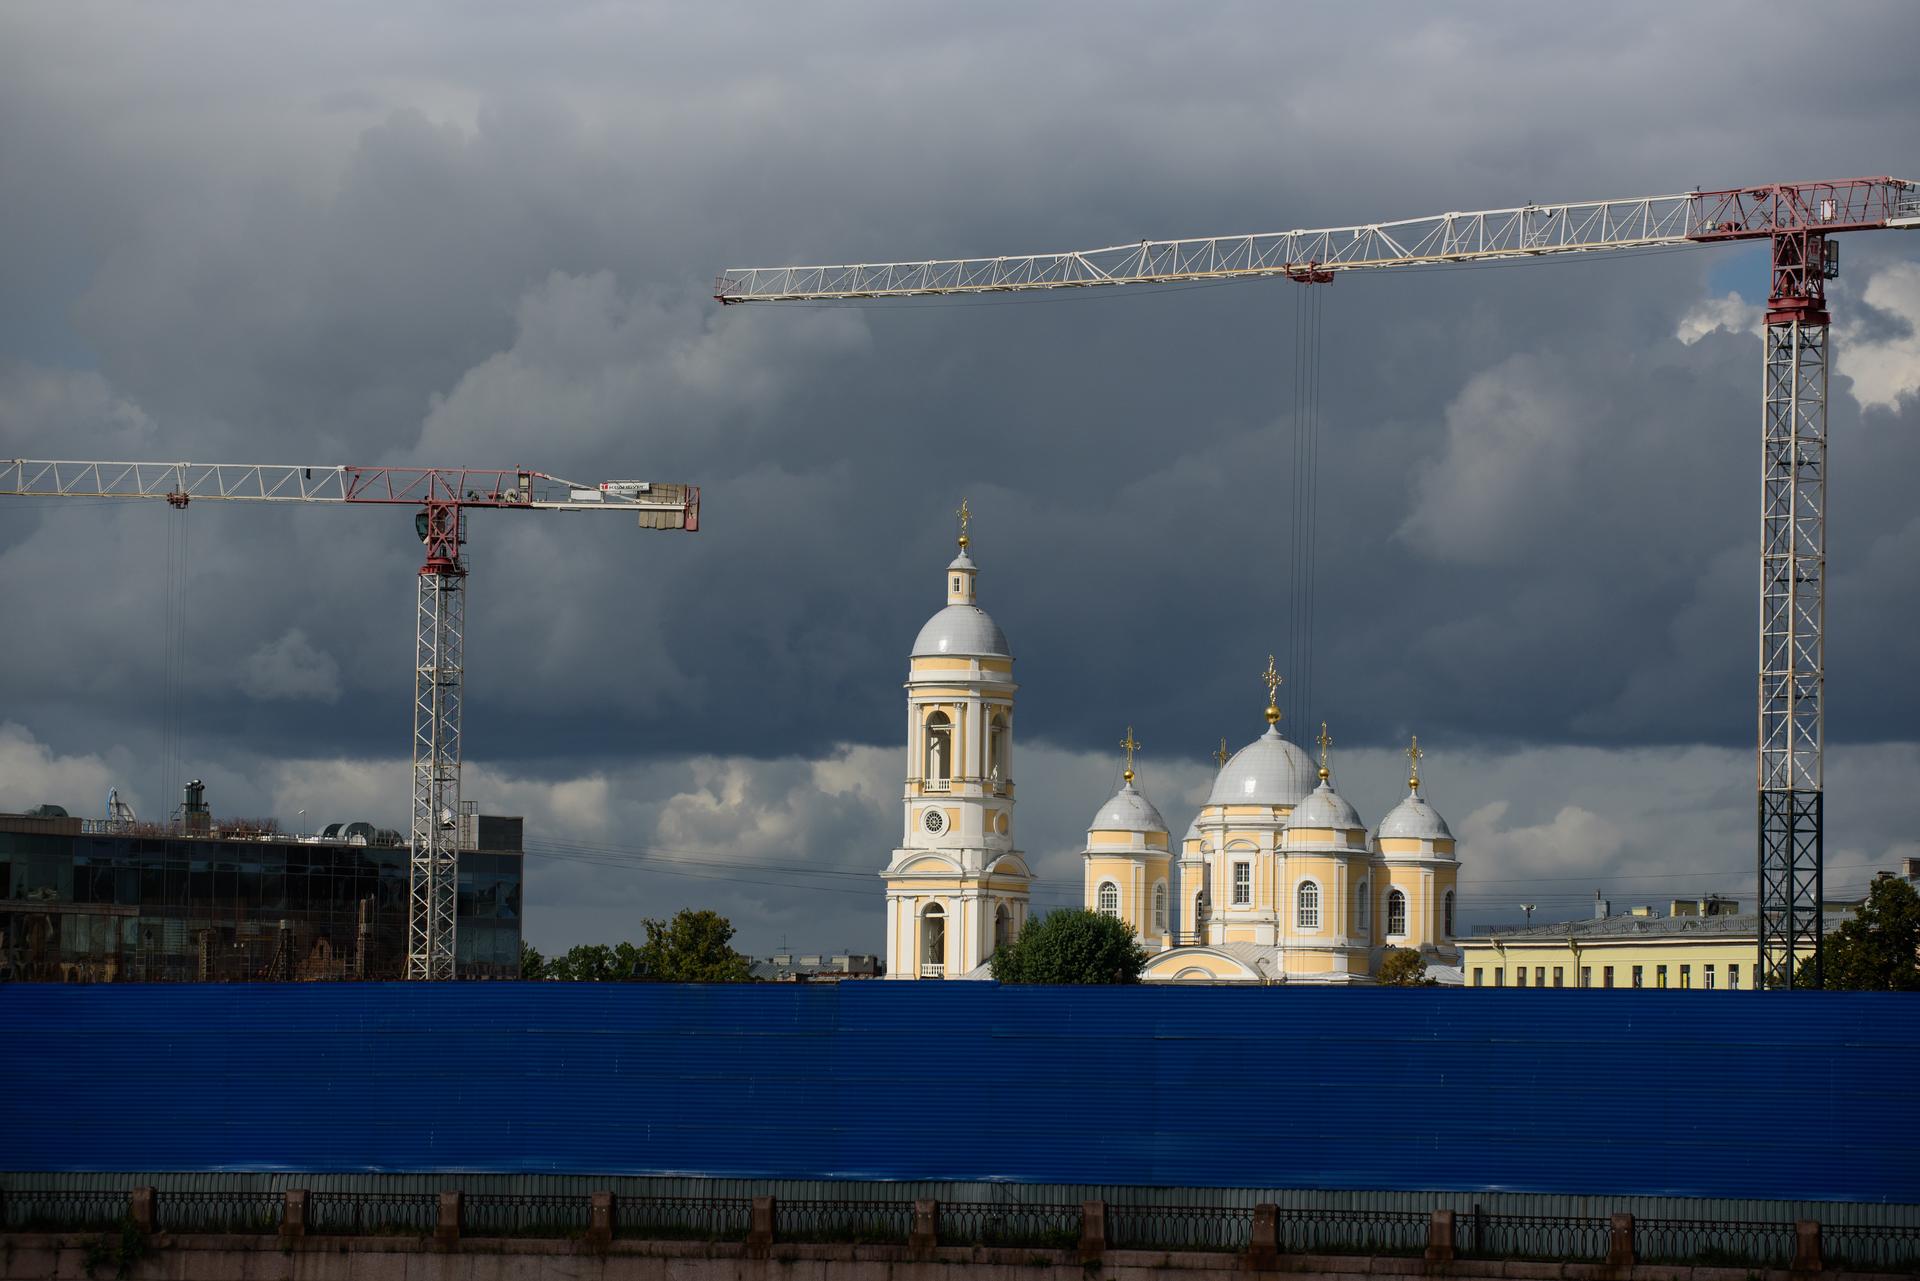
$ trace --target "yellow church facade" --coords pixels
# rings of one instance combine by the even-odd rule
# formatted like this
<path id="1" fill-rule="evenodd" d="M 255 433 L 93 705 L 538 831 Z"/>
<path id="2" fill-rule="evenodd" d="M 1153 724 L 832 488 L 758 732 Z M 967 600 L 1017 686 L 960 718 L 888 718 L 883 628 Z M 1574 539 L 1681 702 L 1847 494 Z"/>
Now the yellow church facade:
<path id="1" fill-rule="evenodd" d="M 1442 982 L 1460 982 L 1454 927 L 1459 864 L 1455 837 L 1422 792 L 1416 739 L 1407 797 L 1372 830 L 1333 786 L 1329 737 L 1322 726 L 1319 765 L 1279 732 L 1278 675 L 1268 658 L 1266 732 L 1221 762 L 1206 803 L 1179 843 L 1135 779 L 1131 728 L 1124 785 L 1095 814 L 1082 852 L 1085 906 L 1127 922 L 1152 955 L 1141 977 L 1151 982 L 1370 984 L 1389 948 L 1412 948 Z M 980 606 L 963 502 L 958 554 L 945 571 L 946 605 L 924 624 L 909 655 L 902 839 L 886 867 L 886 976 L 891 979 L 986 977 L 986 961 L 1028 922 L 1033 872 L 1014 842 L 1014 658 L 1003 631 Z"/>
<path id="2" fill-rule="evenodd" d="M 1414 767 L 1407 798 L 1372 832 L 1332 784 L 1330 737 L 1322 726 L 1319 766 L 1278 731 L 1277 676 L 1269 658 L 1267 732 L 1221 762 L 1206 803 L 1174 852 L 1159 812 L 1135 785 L 1132 730 L 1122 745 L 1130 754 L 1122 788 L 1095 816 L 1084 851 L 1086 908 L 1126 920 L 1152 953 L 1141 977 L 1150 982 L 1370 984 L 1388 948 L 1408 948 L 1420 954 L 1440 981 L 1458 982 L 1459 951 L 1453 939 L 1459 863 L 1454 836 L 1421 792 L 1418 740 L 1408 750 Z"/>

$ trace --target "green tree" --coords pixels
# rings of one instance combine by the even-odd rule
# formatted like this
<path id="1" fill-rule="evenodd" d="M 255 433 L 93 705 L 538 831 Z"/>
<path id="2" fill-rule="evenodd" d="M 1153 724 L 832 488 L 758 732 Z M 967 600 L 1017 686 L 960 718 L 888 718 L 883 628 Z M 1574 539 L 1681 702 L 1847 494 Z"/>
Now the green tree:
<path id="1" fill-rule="evenodd" d="M 548 970 L 549 962 L 539 950 L 523 940 L 521 949 L 520 976 L 523 980 L 540 980 L 550 977 Z"/>
<path id="2" fill-rule="evenodd" d="M 1130 925 L 1116 918 L 1086 909 L 1057 910 L 1029 924 L 1012 942 L 998 949 L 991 958 L 991 971 L 997 982 L 1013 984 L 1136 984 L 1149 955 L 1142 949 Z"/>
<path id="3" fill-rule="evenodd" d="M 1867 897 L 1855 916 L 1824 937 L 1820 955 L 1823 986 L 1830 989 L 1920 991 L 1920 893 L 1911 881 L 1882 872 L 1872 884 Z M 1814 985 L 1813 957 L 1802 959 L 1794 977 L 1796 985 Z"/>
<path id="4" fill-rule="evenodd" d="M 542 977 L 563 981 L 630 981 L 648 976 L 641 971 L 640 950 L 630 943 L 623 942 L 612 946 L 602 944 L 576 945 L 563 954 L 546 962 Z"/>
<path id="5" fill-rule="evenodd" d="M 638 949 L 637 966 L 641 977 L 657 981 L 691 983 L 752 982 L 751 960 L 729 946 L 735 929 L 724 916 L 709 910 L 683 909 L 669 922 L 650 919 L 643 922 L 647 941 Z"/>
<path id="6" fill-rule="evenodd" d="M 1390 946 L 1385 951 L 1376 979 L 1380 985 L 1395 986 L 1438 986 L 1436 981 L 1426 977 L 1424 961 L 1415 950 Z"/>

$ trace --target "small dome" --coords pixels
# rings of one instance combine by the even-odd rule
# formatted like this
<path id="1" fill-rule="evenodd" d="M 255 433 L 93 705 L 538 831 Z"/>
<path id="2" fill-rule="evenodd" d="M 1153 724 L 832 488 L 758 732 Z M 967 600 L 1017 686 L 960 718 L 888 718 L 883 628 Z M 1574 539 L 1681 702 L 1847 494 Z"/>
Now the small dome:
<path id="1" fill-rule="evenodd" d="M 957 571 L 976 572 L 976 566 L 971 560 L 967 552 L 963 549 L 948 566 L 949 572 Z"/>
<path id="2" fill-rule="evenodd" d="M 1270 727 L 1264 735 L 1239 751 L 1219 771 L 1208 799 L 1208 804 L 1296 805 L 1306 797 L 1316 776 L 1316 769 L 1305 752 Z"/>
<path id="3" fill-rule="evenodd" d="M 1416 790 L 1412 792 L 1383 819 L 1377 833 L 1379 838 L 1408 838 L 1426 840 L 1453 839 L 1453 835 L 1442 817 Z"/>
<path id="4" fill-rule="evenodd" d="M 983 609 L 972 605 L 949 605 L 930 618 L 920 631 L 911 651 L 911 656 L 960 655 L 1011 657 L 1006 637 L 1000 628 Z"/>
<path id="5" fill-rule="evenodd" d="M 1129 782 L 1102 807 L 1090 825 L 1090 830 L 1107 830 L 1167 833 L 1167 828 L 1162 817 L 1152 803 Z"/>
<path id="6" fill-rule="evenodd" d="M 1298 828 L 1338 828 L 1351 829 L 1365 827 L 1354 807 L 1334 790 L 1328 782 L 1322 781 L 1314 791 L 1292 811 L 1288 824 Z"/>

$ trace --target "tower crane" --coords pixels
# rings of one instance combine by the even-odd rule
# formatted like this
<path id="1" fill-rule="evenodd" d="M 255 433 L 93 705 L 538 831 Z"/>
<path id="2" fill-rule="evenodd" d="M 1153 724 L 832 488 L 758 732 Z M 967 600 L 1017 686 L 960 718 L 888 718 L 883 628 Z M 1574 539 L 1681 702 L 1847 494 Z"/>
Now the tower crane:
<path id="1" fill-rule="evenodd" d="M 1811 951 L 1817 987 L 1822 926 L 1826 450 L 1830 320 L 1824 283 L 1838 274 L 1838 232 L 1920 227 L 1920 184 L 1888 177 L 1772 184 L 1619 200 L 1542 204 L 1310 230 L 1139 242 L 1081 251 L 984 258 L 729 269 L 715 283 L 721 304 L 899 298 L 1268 278 L 1323 285 L 1345 272 L 1763 239 L 1771 245 L 1771 282 L 1765 315 L 1762 436 L 1757 755 L 1759 937 L 1757 973 L 1766 987 L 1793 987 L 1797 955 Z"/>
<path id="2" fill-rule="evenodd" d="M 699 530 L 699 488 L 691 485 L 628 481 L 583 485 L 533 470 L 26 460 L 0 460 L 0 496 L 112 499 L 160 499 L 182 510 L 196 499 L 276 504 L 321 503 L 416 506 L 415 531 L 426 553 L 418 575 L 414 685 L 407 978 L 454 978 L 464 661 L 465 511 L 471 509 L 634 514 L 641 529 Z"/>

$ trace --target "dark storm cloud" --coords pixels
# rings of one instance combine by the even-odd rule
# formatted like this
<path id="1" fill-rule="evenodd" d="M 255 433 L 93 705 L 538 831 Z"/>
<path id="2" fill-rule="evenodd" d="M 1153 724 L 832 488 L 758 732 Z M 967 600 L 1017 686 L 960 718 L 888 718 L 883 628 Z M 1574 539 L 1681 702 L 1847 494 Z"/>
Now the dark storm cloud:
<path id="1" fill-rule="evenodd" d="M 1903 4 L 1839 6 L 1813 32 L 1812 65 L 1846 61 L 1805 109 L 1757 115 L 1754 88 L 1810 61 L 1808 30 L 1736 7 L 1208 8 L 832 5 L 800 9 L 44 6 L 0 14 L 0 179 L 11 199 L 0 263 L 0 451 L 8 455 L 530 465 L 584 481 L 641 476 L 702 484 L 706 527 L 695 537 L 639 532 L 616 520 L 473 517 L 468 753 L 505 777 L 559 784 L 609 770 L 684 770 L 686 758 L 806 760 L 897 738 L 904 649 L 937 598 L 956 500 L 972 497 L 984 596 L 1020 654 L 1023 739 L 1083 752 L 1132 719 L 1168 754 L 1198 763 L 1218 737 L 1247 738 L 1265 654 L 1285 650 L 1296 289 L 1282 285 L 844 308 L 716 308 L 708 285 L 724 266 L 1051 249 L 1855 172 L 1920 174 L 1906 109 L 1920 16 Z M 1682 318 L 1731 287 L 1702 251 L 1346 279 L 1325 291 L 1315 709 L 1356 745 L 1415 732 L 1505 745 L 1745 744 L 1751 732 L 1758 341 L 1738 326 L 1680 342 Z M 406 745 L 414 546 L 404 513 L 245 510 L 191 509 L 183 732 L 198 760 L 232 760 L 236 786 L 277 804 L 242 758 L 383 760 Z M 1920 582 L 1909 479 L 1920 460 L 1907 277 L 1920 250 L 1892 234 L 1850 241 L 1837 303 L 1871 408 L 1835 378 L 1829 735 L 1857 743 L 1909 737 L 1920 699 L 1904 650 Z M 4 712 L 63 760 L 120 750 L 138 773 L 160 741 L 170 511 L 0 508 L 0 595 L 48 602 L 9 636 Z M 786 838 L 806 849 L 872 842 L 841 812 Z"/>

